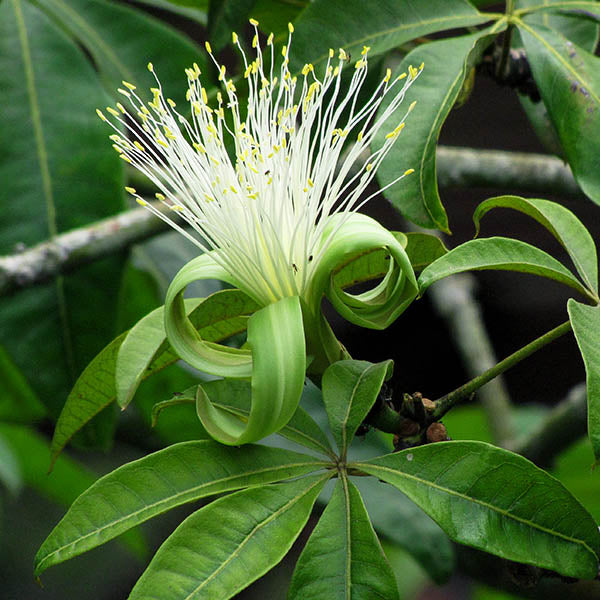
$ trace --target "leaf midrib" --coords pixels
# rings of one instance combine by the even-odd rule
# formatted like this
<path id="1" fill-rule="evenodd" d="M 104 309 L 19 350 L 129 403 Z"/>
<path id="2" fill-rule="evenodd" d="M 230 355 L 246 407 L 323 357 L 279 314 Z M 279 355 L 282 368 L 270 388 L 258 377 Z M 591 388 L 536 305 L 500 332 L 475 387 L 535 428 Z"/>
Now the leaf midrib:
<path id="1" fill-rule="evenodd" d="M 289 463 L 275 467 L 267 467 L 251 471 L 247 471 L 202 484 L 185 490 L 154 503 L 145 505 L 143 508 L 127 514 L 127 516 L 110 522 L 84 535 L 69 543 L 57 548 L 45 556 L 36 567 L 36 572 L 39 572 L 40 567 L 47 562 L 53 556 L 63 551 L 68 548 L 77 546 L 90 537 L 101 533 L 107 529 L 114 527 L 156 507 L 176 501 L 182 497 L 189 495 L 212 485 L 216 485 L 240 478 L 259 474 L 270 471 L 284 470 L 290 468 L 305 466 L 311 466 L 324 467 L 330 465 L 325 461 L 316 461 L 312 462 L 307 462 Z M 192 501 L 202 496 L 194 496 L 188 500 L 183 500 L 182 502 Z M 213 493 L 219 493 L 227 490 L 218 490 Z"/>
<path id="2" fill-rule="evenodd" d="M 255 526 L 246 536 L 244 540 L 239 544 L 233 553 L 198 586 L 183 600 L 189 600 L 193 598 L 199 590 L 213 579 L 229 564 L 234 560 L 244 547 L 258 531 L 267 525 L 281 514 L 285 512 L 292 506 L 296 504 L 312 491 L 314 487 L 321 484 L 324 480 L 332 476 L 330 473 L 315 481 L 315 482 L 281 507 Z"/>
<path id="3" fill-rule="evenodd" d="M 544 533 L 557 537 L 566 541 L 580 545 L 584 547 L 596 557 L 595 551 L 588 544 L 585 540 L 574 538 L 564 534 L 527 520 L 498 507 L 473 497 L 469 496 L 419 477 L 392 468 L 370 463 L 359 463 L 350 463 L 349 468 L 355 468 L 368 472 L 369 469 L 377 471 L 388 472 L 398 477 L 405 478 L 455 497 L 474 503 L 515 521 L 521 524 L 527 525 Z"/>

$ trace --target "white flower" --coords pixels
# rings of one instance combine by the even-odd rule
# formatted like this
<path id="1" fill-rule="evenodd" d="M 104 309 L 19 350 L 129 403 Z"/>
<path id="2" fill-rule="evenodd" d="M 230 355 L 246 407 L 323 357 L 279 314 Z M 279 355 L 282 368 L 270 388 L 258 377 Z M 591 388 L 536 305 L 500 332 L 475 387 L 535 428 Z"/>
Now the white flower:
<path id="1" fill-rule="evenodd" d="M 356 167 L 375 136 L 402 102 L 406 90 L 419 73 L 417 68 L 392 80 L 390 69 L 364 106 L 357 103 L 367 75 L 369 49 L 364 46 L 347 90 L 342 92 L 342 71 L 350 57 L 340 48 L 337 58 L 331 49 L 321 79 L 311 64 L 305 65 L 298 78 L 289 71 L 289 57 L 293 28 L 290 24 L 288 44 L 282 48 L 281 66 L 275 71 L 276 56 L 272 34 L 267 40 L 268 57 L 263 56 L 256 31 L 252 44 L 257 55 L 250 63 L 235 33 L 232 38 L 243 58 L 248 96 L 247 112 L 241 111 L 233 79 L 226 78 L 226 69 L 215 61 L 208 42 L 206 48 L 218 69 L 223 88 L 212 107 L 197 64 L 187 71 L 191 120 L 186 119 L 171 99 L 165 98 L 158 78 L 152 101 L 144 103 L 129 82 L 120 91 L 133 107 L 129 111 L 121 104 L 107 110 L 129 133 L 129 140 L 117 133 L 110 137 L 122 158 L 140 170 L 162 191 L 156 197 L 186 221 L 197 235 L 192 235 L 162 212 L 144 200 L 131 188 L 126 188 L 141 203 L 193 241 L 204 252 L 216 250 L 212 257 L 234 278 L 239 286 L 263 306 L 287 296 L 303 296 L 335 232 L 323 239 L 323 233 L 331 216 L 339 212 L 347 218 L 374 195 L 362 198 L 379 165 L 398 137 L 413 103 L 399 122 L 393 123 L 382 147 Z M 375 114 L 386 95 L 392 97 L 385 111 L 376 118 Z M 343 153 L 345 140 L 353 140 L 347 152 Z"/>
<path id="2" fill-rule="evenodd" d="M 325 294 L 344 318 L 364 327 L 385 328 L 414 300 L 418 290 L 414 273 L 401 241 L 374 220 L 355 212 L 374 195 L 363 196 L 377 169 L 397 139 L 414 104 L 390 127 L 388 122 L 421 69 L 410 67 L 409 73 L 392 79 L 390 69 L 364 104 L 358 100 L 367 76 L 368 47 L 355 62 L 347 91 L 343 91 L 342 71 L 350 57 L 342 50 L 330 52 L 321 75 L 308 63 L 297 77 L 288 70 L 293 28 L 290 24 L 288 42 L 278 54 L 269 35 L 266 58 L 258 42 L 257 21 L 250 20 L 256 31 L 252 43 L 257 55 L 249 62 L 235 33 L 232 40 L 242 55 L 248 98 L 246 111 L 240 108 L 235 84 L 213 57 L 209 43 L 205 47 L 216 65 L 223 88 L 211 106 L 197 64 L 187 70 L 189 107 L 180 112 L 172 100 L 164 96 L 158 77 L 151 102 L 144 102 L 129 82 L 119 92 L 129 100 L 130 110 L 121 104 L 106 109 L 114 119 L 112 141 L 121 157 L 145 174 L 161 190 L 155 197 L 170 209 L 165 211 L 143 200 L 133 188 L 126 188 L 142 204 L 194 242 L 204 253 L 184 266 L 170 284 L 164 307 L 166 337 L 181 358 L 198 369 L 228 378 L 251 378 L 251 405 L 247 416 L 234 414 L 214 405 L 201 385 L 197 388 L 197 413 L 209 434 L 225 444 L 251 443 L 282 428 L 296 412 L 307 369 L 319 376 L 329 364 L 348 356 L 321 313 L 321 299 Z M 202 278 L 220 279 L 238 287 L 262 307 L 247 319 L 247 347 L 238 350 L 203 341 L 186 315 L 183 294 L 187 284 Z M 387 273 L 373 289 L 353 296 L 335 283 L 335 270 L 362 255 L 383 249 L 388 253 Z M 389 128 L 382 146 L 370 154 L 371 142 L 382 127 Z M 169 216 L 171 210 L 191 226 L 191 232 Z M 385 97 L 386 109 L 377 113 Z M 182 113 L 192 111 L 189 121 Z M 101 119 L 111 122 L 99 111 Z"/>

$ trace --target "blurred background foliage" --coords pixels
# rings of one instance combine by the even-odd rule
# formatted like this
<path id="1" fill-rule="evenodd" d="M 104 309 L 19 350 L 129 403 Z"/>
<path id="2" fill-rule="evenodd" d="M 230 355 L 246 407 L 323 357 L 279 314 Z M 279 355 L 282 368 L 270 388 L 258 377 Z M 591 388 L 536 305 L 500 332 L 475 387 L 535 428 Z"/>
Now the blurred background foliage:
<path id="1" fill-rule="evenodd" d="M 398 212 L 420 225 L 453 231 L 452 246 L 472 236 L 471 215 L 476 204 L 491 193 L 478 188 L 438 191 L 435 163 L 436 141 L 456 146 L 556 153 L 567 161 L 586 196 L 555 197 L 576 213 L 599 239 L 600 168 L 597 141 L 600 137 L 600 111 L 583 89 L 552 87 L 570 52 L 577 52 L 576 69 L 591 82 L 594 94 L 600 89 L 597 3 L 585 2 L 587 13 L 545 12 L 551 1 L 518 0 L 513 8 L 541 7 L 503 37 L 477 9 L 502 12 L 505 5 L 482 0 L 374 0 L 147 0 L 129 3 L 104 0 L 0 0 L 0 211 L 0 255 L 16 255 L 41 242 L 129 208 L 122 188 L 133 176 L 111 148 L 95 109 L 115 102 L 122 79 L 145 89 L 155 84 L 145 65 L 151 61 L 170 97 L 184 106 L 185 68 L 197 61 L 203 72 L 203 84 L 217 92 L 217 74 L 201 48 L 206 39 L 232 71 L 239 71 L 239 58 L 229 48 L 231 30 L 248 34 L 247 18 L 256 17 L 263 33 L 273 32 L 280 43 L 286 39 L 288 21 L 296 27 L 291 64 L 319 63 L 330 46 L 358 54 L 365 43 L 371 46 L 370 59 L 376 80 L 384 67 L 426 63 L 426 72 L 410 92 L 420 103 L 405 134 L 381 170 L 381 184 L 418 162 L 420 178 L 398 186 L 366 209 L 393 230 L 406 228 Z M 205 435 L 190 406 L 166 410 L 155 430 L 150 427 L 151 404 L 189 386 L 199 377 L 176 364 L 147 381 L 126 413 L 120 414 L 112 403 L 80 431 L 48 476 L 50 439 L 57 417 L 79 373 L 107 343 L 161 303 L 170 278 L 196 251 L 179 235 L 169 232 L 47 282 L 0 297 L 0 578 L 5 599 L 125 598 L 149 556 L 189 508 L 179 509 L 139 530 L 47 573 L 43 592 L 32 580 L 31 563 L 37 547 L 74 498 L 102 473 L 164 445 Z M 403 598 L 512 599 L 459 573 L 440 593 L 430 586 L 446 582 L 457 564 L 454 548 L 439 528 L 413 505 L 394 494 L 393 506 L 379 488 L 361 489 L 396 572 Z M 333 324 L 352 354 L 373 361 L 395 358 L 400 366 L 392 384 L 401 391 L 420 389 L 435 397 L 460 384 L 466 376 L 444 323 L 425 298 L 412 309 L 412 319 L 402 319 L 385 333 L 363 332 L 357 337 L 340 323 Z M 562 319 L 567 292 L 550 282 L 513 274 L 479 273 L 480 299 L 498 355 L 505 355 Z M 526 432 L 585 375 L 573 339 L 564 339 L 509 374 L 507 386 L 520 408 L 515 420 Z M 599 485 L 589 472 L 592 457 L 588 441 L 579 442 L 558 458 L 553 471 L 598 520 L 600 513 Z M 491 439 L 482 409 L 473 406 L 455 411 L 444 420 L 453 439 Z M 510 231 L 560 255 L 550 238 L 513 213 L 489 218 L 485 234 Z M 242 596 L 283 598 L 298 544 L 291 557 Z M 532 73 L 515 82 L 509 68 L 521 69 L 518 51 L 525 45 Z M 388 440 L 370 434 L 357 451 L 366 453 L 391 447 Z M 514 49 L 513 62 L 501 65 L 503 44 Z M 217 288 L 208 284 L 197 295 L 207 295 Z"/>

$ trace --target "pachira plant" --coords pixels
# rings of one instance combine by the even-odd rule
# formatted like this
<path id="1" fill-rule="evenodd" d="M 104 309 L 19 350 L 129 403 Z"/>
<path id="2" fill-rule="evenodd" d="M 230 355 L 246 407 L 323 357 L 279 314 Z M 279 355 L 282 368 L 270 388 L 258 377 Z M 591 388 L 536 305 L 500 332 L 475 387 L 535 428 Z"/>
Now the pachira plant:
<path id="1" fill-rule="evenodd" d="M 60 91 L 73 64 L 73 81 L 94 81 L 69 104 L 100 158 L 85 164 L 93 183 L 110 178 L 110 195 L 126 174 L 126 190 L 140 205 L 193 244 L 195 255 L 171 273 L 163 298 L 79 370 L 74 349 L 69 371 L 78 375 L 58 416 L 50 449 L 53 465 L 66 445 L 94 427 L 106 438 L 114 431 L 114 403 L 130 416 L 139 410 L 159 427 L 179 406 L 193 416 L 185 435 L 167 426 L 167 446 L 110 471 L 81 493 L 41 546 L 35 559 L 35 575 L 128 532 L 134 541 L 138 525 L 185 503 L 203 502 L 163 543 L 129 594 L 129 599 L 230 599 L 282 561 L 311 518 L 313 527 L 282 598 L 400 598 L 397 582 L 404 574 L 386 554 L 398 546 L 414 558 L 435 583 L 445 582 L 456 565 L 455 543 L 494 555 L 501 565 L 517 563 L 528 579 L 594 580 L 598 574 L 600 542 L 595 504 L 581 501 L 545 468 L 559 451 L 575 410 L 560 407 L 524 424 L 525 438 L 519 439 L 512 427 L 522 414 L 515 408 L 495 419 L 509 432 L 489 443 L 475 439 L 451 440 L 446 424 L 485 384 L 561 336 L 574 334 L 586 371 L 587 434 L 594 457 L 600 459 L 600 306 L 597 251 L 593 236 L 573 212 L 555 201 L 504 194 L 483 200 L 473 214 L 475 238 L 448 249 L 440 237 L 406 225 L 407 232 L 392 231 L 359 210 L 384 196 L 407 222 L 448 234 L 451 225 L 438 190 L 436 152 L 441 127 L 453 107 L 466 101 L 477 77 L 487 76 L 516 90 L 537 133 L 570 165 L 575 181 L 592 202 L 600 203 L 600 171 L 595 141 L 600 133 L 600 60 L 596 55 L 600 3 L 590 0 L 507 1 L 504 12 L 484 12 L 489 2 L 460 0 L 387 1 L 319 0 L 298 3 L 213 1 L 189 7 L 160 2 L 160 6 L 208 26 L 204 51 L 134 10 L 96 0 L 67 2 L 3 0 L 5 55 L 20 47 L 22 60 L 0 62 L 0 79 L 10 91 L 20 89 L 12 65 L 23 62 L 32 109 L 36 147 L 49 219 L 65 210 L 51 183 L 77 167 L 44 161 L 43 132 L 57 144 L 56 123 L 40 127 L 51 95 L 34 92 L 39 65 L 30 56 L 43 57 L 48 91 Z M 412 305 L 454 274 L 482 270 L 516 271 L 550 279 L 569 291 L 566 321 L 439 398 L 428 400 L 425 393 L 392 393 L 393 361 L 369 362 L 371 355 L 351 356 L 326 318 L 331 308 L 351 325 L 380 331 L 411 317 Z M 479 237 L 482 219 L 497 208 L 519 212 L 558 241 L 570 264 L 514 237 Z M 0 373 L 13 375 L 24 360 L 11 344 L 22 321 L 20 307 L 7 302 L 7 358 L 0 352 Z M 55 292 L 60 318 L 67 319 L 69 300 L 99 284 L 77 273 L 72 289 L 60 279 Z M 42 362 L 31 383 L 52 415 L 57 394 Z M 26 443 L 8 427 L 0 430 L 0 456 L 25 456 Z M 142 382 L 159 381 L 170 366 L 183 376 L 151 389 L 152 409 L 140 399 Z M 25 165 L 17 130 L 7 132 L 7 155 Z M 166 46 L 186 64 L 187 86 L 179 85 Z M 17 468 L 8 461 L 0 476 L 16 488 Z M 144 54 L 131 40 L 142 29 L 152 42 Z M 222 283 L 214 293 L 189 293 L 214 279 Z M 77 309 L 95 310 L 93 296 L 84 296 Z M 90 187 L 84 185 L 71 204 L 80 206 Z M 88 68 L 77 44 L 94 59 L 95 72 Z M 456 29 L 458 34 L 431 40 L 427 35 Z M 103 105 L 110 104 L 94 113 L 87 104 L 91 96 Z M 14 246 L 13 225 L 7 219 L 5 236 Z M 394 355 L 396 372 L 403 370 L 402 357 Z M 25 104 L 16 95 L 11 112 Z M 123 48 L 118 61 L 109 47 Z M 64 347 L 83 348 L 75 338 Z M 58 221 L 49 226 L 54 240 Z"/>

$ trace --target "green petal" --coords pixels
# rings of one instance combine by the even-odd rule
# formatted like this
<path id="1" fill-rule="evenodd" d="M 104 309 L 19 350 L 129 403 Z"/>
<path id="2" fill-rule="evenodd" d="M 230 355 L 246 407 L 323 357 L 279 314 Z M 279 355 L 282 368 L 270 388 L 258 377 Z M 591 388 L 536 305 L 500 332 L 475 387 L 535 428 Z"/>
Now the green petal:
<path id="1" fill-rule="evenodd" d="M 196 398 L 197 413 L 204 426 L 211 436 L 224 444 L 237 445 L 257 441 L 277 431 L 287 424 L 297 408 L 304 384 L 306 365 L 306 353 L 302 314 L 299 297 L 288 297 L 267 306 L 250 317 L 248 324 L 248 343 L 252 353 L 252 406 L 246 423 L 234 414 L 213 405 L 205 390 L 200 385 Z"/>
<path id="2" fill-rule="evenodd" d="M 369 217 L 358 213 L 353 215 L 340 225 L 343 215 L 337 215 L 332 218 L 324 234 L 324 239 L 333 232 L 333 238 L 320 261 L 311 290 L 312 302 L 318 302 L 324 292 L 340 315 L 354 324 L 373 329 L 383 329 L 390 325 L 407 307 L 417 295 L 418 289 L 414 272 L 409 259 L 401 243 L 387 230 L 377 222 Z M 334 275 L 337 270 L 366 253 L 380 248 L 386 249 L 390 257 L 390 266 L 383 280 L 372 289 L 360 294 L 350 294 L 335 284 Z"/>
<path id="3" fill-rule="evenodd" d="M 210 254 L 204 254 L 186 264 L 177 274 L 168 288 L 165 303 L 165 328 L 169 341 L 179 356 L 190 365 L 202 371 L 215 375 L 238 378 L 250 377 L 252 373 L 252 358 L 249 350 L 233 348 L 205 341 L 200 336 L 186 314 L 183 296 L 186 286 L 195 281 L 206 279 L 218 279 L 236 286 L 235 281 L 230 274 L 217 264 Z"/>

